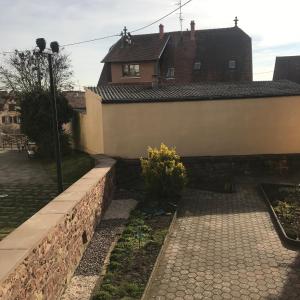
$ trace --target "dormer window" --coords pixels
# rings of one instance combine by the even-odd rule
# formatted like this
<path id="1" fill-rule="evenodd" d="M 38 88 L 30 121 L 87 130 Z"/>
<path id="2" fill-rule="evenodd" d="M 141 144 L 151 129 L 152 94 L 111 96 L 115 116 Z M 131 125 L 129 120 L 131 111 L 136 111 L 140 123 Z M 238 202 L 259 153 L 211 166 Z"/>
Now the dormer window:
<path id="1" fill-rule="evenodd" d="M 123 64 L 122 67 L 122 73 L 123 77 L 140 77 L 140 65 L 138 64 Z"/>
<path id="2" fill-rule="evenodd" d="M 234 70 L 232 69 L 236 69 L 236 60 L 229 60 L 228 64 L 228 68 Z"/>
<path id="3" fill-rule="evenodd" d="M 173 79 L 171 78 L 175 78 L 175 68 L 174 67 L 170 67 L 170 69 L 169 67 L 166 75 L 166 78 Z"/>
<path id="4" fill-rule="evenodd" d="M 200 70 L 201 68 L 201 62 L 195 62 L 193 68 L 195 70 Z"/>

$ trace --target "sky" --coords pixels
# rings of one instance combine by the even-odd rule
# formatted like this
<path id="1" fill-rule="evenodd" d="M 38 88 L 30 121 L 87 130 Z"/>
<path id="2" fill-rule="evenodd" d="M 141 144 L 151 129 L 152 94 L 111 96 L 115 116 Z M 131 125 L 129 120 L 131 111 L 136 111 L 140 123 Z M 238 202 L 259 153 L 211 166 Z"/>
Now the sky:
<path id="1" fill-rule="evenodd" d="M 129 32 L 153 22 L 176 8 L 178 0 L 53 0 L 49 1 L 31 0 L 0 0 L 2 13 L 0 19 L 0 51 L 10 51 L 16 49 L 33 49 L 36 38 L 43 37 L 49 43 L 56 40 L 61 45 L 120 33 L 125 25 Z M 246 32 L 252 39 L 254 80 L 272 80 L 276 56 L 300 55 L 300 23 L 299 18 L 300 0 L 253 0 L 249 1 L 233 0 L 193 0 L 182 9 L 184 30 L 190 27 L 190 21 L 194 20 L 196 24 L 196 29 L 221 28 L 234 26 L 233 19 L 237 16 L 239 20 L 238 26 Z M 63 50 L 70 55 L 74 72 L 74 80 L 76 90 L 85 86 L 96 86 L 102 67 L 101 61 L 109 49 L 109 47 L 117 41 L 119 37 L 115 37 L 90 43 L 67 47 Z M 175 31 L 180 29 L 179 14 L 175 13 L 160 22 L 165 25 L 165 31 Z M 158 23 L 138 33 L 147 33 L 158 32 Z M 0 62 L 3 58 L 1 53 Z"/>

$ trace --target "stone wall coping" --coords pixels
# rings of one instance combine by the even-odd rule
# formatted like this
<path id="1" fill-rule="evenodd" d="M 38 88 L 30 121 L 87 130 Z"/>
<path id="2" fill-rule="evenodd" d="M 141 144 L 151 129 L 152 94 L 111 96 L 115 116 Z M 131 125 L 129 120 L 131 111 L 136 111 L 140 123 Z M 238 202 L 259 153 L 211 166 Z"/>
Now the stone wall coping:
<path id="1" fill-rule="evenodd" d="M 105 177 L 115 163 L 115 160 L 101 155 L 94 156 L 97 163 L 96 166 L 62 193 L 55 198 L 30 218 L 18 227 L 0 242 L 0 283 L 2 283 L 16 268 L 40 243 L 46 239 L 50 231 L 60 224 L 67 214 L 72 211 L 79 201 L 85 197 L 94 186 Z"/>

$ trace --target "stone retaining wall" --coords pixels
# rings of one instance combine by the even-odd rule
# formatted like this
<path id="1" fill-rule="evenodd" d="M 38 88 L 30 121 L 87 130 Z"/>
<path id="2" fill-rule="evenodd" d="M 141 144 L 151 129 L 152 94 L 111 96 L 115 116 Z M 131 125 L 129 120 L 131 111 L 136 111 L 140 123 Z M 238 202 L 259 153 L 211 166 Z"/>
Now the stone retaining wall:
<path id="1" fill-rule="evenodd" d="M 106 158 L 100 160 L 98 165 L 28 220 L 0 242 L 0 299 L 5 300 L 20 299 L 58 299 L 64 288 L 70 279 L 78 264 L 91 238 L 105 208 L 112 198 L 114 187 L 114 160 Z"/>

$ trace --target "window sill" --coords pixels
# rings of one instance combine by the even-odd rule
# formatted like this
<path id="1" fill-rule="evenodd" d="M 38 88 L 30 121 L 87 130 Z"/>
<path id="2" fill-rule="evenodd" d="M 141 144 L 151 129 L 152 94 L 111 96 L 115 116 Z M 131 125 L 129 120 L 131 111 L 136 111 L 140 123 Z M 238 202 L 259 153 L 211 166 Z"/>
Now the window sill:
<path id="1" fill-rule="evenodd" d="M 138 76 L 122 76 L 121 79 L 139 79 L 142 77 Z"/>

